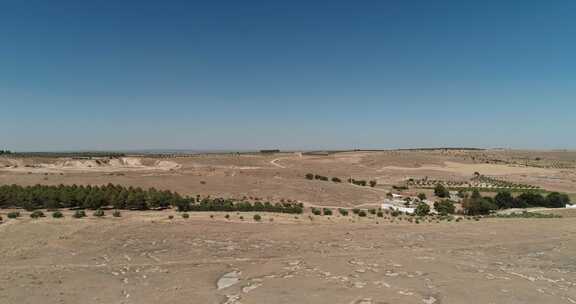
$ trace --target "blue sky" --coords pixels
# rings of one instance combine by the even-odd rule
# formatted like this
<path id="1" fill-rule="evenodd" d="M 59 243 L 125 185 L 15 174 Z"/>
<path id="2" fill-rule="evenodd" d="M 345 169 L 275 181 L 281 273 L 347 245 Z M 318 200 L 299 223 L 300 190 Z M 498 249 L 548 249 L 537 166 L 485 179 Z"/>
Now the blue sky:
<path id="1" fill-rule="evenodd" d="M 431 1 L 427 0 L 369 1 L 75 1 L 5 0 L 0 2 L 0 147 L 14 150 L 163 149 L 247 149 L 270 148 L 297 149 L 453 146 L 537 148 L 576 148 L 576 1 Z"/>

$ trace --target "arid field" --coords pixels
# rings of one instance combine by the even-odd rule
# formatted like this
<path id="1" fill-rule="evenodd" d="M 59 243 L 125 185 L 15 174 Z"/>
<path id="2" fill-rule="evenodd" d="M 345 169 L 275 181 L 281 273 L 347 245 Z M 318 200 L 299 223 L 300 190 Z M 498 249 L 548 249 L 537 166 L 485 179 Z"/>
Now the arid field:
<path id="1" fill-rule="evenodd" d="M 345 303 L 367 304 L 374 303 L 576 303 L 576 209 L 542 209 L 538 212 L 563 216 L 559 218 L 477 218 L 462 216 L 461 221 L 443 221 L 432 218 L 416 223 L 403 217 L 342 215 L 314 216 L 307 207 L 304 213 L 296 215 L 259 212 L 261 221 L 254 220 L 255 212 L 191 212 L 187 219 L 172 209 L 157 211 L 123 211 L 121 217 L 112 217 L 110 211 L 103 217 L 72 218 L 73 211 L 63 210 L 64 218 L 31 219 L 27 210 L 17 219 L 7 219 L 8 210 L 0 210 L 4 220 L 0 227 L 0 304 L 49 303 Z M 343 152 L 339 153 L 209 154 L 175 157 L 130 156 L 118 159 L 100 160 L 0 156 L 0 184 L 99 185 L 113 184 L 175 191 L 182 194 L 234 198 L 251 197 L 273 202 L 298 201 L 309 207 L 378 208 L 390 191 L 408 196 L 423 192 L 433 199 L 433 189 L 409 187 L 405 190 L 396 190 L 410 179 L 431 179 L 465 183 L 477 173 L 517 184 L 528 185 L 544 190 L 566 192 L 574 198 L 576 191 L 576 151 L 510 151 L 420 150 L 408 151 Z M 308 173 L 343 179 L 375 180 L 375 187 L 306 179 Z"/>

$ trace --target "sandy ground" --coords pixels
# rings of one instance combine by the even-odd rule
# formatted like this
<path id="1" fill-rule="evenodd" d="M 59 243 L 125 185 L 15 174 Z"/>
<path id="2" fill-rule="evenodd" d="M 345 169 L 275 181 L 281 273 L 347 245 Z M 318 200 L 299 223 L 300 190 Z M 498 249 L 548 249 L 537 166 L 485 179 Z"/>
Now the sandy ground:
<path id="1" fill-rule="evenodd" d="M 175 212 L 125 212 L 122 218 L 88 218 L 79 220 L 70 218 L 33 220 L 26 217 L 0 225 L 0 304 L 99 303 L 327 303 L 574 303 L 576 299 L 576 218 L 548 219 L 484 219 L 480 221 L 447 222 L 422 224 L 396 223 L 376 219 L 328 218 L 301 216 L 263 214 L 263 222 L 255 223 L 249 214 L 242 214 L 247 220 L 241 221 L 238 214 L 232 213 L 232 220 L 226 220 L 223 213 L 213 213 L 215 219 L 210 219 L 208 214 L 192 214 L 191 219 L 168 219 L 167 215 Z"/>
<path id="2" fill-rule="evenodd" d="M 72 219 L 68 210 L 66 218 L 31 220 L 27 214 L 19 220 L 6 220 L 6 210 L 0 210 L 5 222 L 0 225 L 0 304 L 103 303 L 227 303 L 337 303 L 352 304 L 417 303 L 576 303 L 576 210 L 554 210 L 565 217 L 560 219 L 486 219 L 474 221 L 409 224 L 388 219 L 343 217 L 318 217 L 263 214 L 263 222 L 255 223 L 250 213 L 241 214 L 231 213 L 231 220 L 226 220 L 223 213 L 192 213 L 190 219 L 167 219 L 172 212 L 124 212 L 122 217 Z M 576 193 L 576 169 L 569 167 L 576 162 L 576 152 L 511 151 L 388 151 L 384 152 L 352 152 L 315 156 L 287 153 L 272 155 L 251 155 L 215 154 L 166 159 L 141 158 L 118 161 L 80 162 L 63 159 L 11 159 L 0 156 L 0 184 L 67 184 L 102 185 L 107 183 L 172 190 L 182 193 L 241 198 L 245 196 L 258 197 L 275 202 L 290 199 L 317 206 L 378 206 L 392 187 L 411 177 L 425 176 L 443 179 L 466 179 L 476 172 L 540 186 L 546 189 Z M 378 180 L 377 188 L 354 186 L 350 184 L 305 180 L 306 172 L 332 177 Z"/>

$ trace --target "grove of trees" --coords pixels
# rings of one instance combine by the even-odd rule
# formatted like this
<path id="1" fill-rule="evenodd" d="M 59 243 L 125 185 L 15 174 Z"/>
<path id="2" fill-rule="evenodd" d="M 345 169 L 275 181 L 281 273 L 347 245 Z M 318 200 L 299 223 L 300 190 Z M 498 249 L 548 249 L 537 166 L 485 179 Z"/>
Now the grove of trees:
<path id="1" fill-rule="evenodd" d="M 551 192 L 545 196 L 539 193 L 533 192 L 525 192 L 515 197 L 509 192 L 499 192 L 494 198 L 490 197 L 482 197 L 478 191 L 474 191 L 470 197 L 463 200 L 463 207 L 466 213 L 470 215 L 483 214 L 487 214 L 494 210 L 500 209 L 517 208 L 539 207 L 552 208 L 563 208 L 568 204 L 570 204 L 570 198 L 566 194 L 555 192 Z"/>
<path id="2" fill-rule="evenodd" d="M 116 209 L 135 210 L 141 210 L 162 209 L 174 207 L 181 211 L 257 211 L 301 214 L 304 206 L 300 203 L 280 203 L 258 202 L 254 203 L 229 199 L 194 196 L 182 196 L 177 193 L 166 190 L 162 191 L 153 188 L 147 189 L 108 184 L 104 186 L 92 186 L 64 185 L 54 186 L 40 185 L 30 186 L 8 185 L 0 186 L 0 208 L 23 208 L 27 210 L 68 208 L 75 209 L 89 209 L 96 210 L 108 207 Z"/>

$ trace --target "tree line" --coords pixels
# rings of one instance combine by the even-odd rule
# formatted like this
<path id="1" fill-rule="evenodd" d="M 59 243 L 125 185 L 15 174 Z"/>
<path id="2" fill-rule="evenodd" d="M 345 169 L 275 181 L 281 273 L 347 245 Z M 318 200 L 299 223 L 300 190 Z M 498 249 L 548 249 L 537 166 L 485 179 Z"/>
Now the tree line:
<path id="1" fill-rule="evenodd" d="M 566 205 L 571 203 L 568 195 L 563 193 L 553 192 L 550 193 L 545 196 L 539 193 L 531 192 L 526 192 L 514 197 L 511 193 L 506 191 L 498 192 L 495 197 L 482 197 L 476 189 L 470 197 L 465 197 L 462 202 L 462 205 L 466 213 L 470 215 L 487 214 L 499 209 L 520 208 L 538 207 L 553 208 L 564 208 Z"/>
<path id="2" fill-rule="evenodd" d="M 38 185 L 32 186 L 6 185 L 0 186 L 0 208 L 23 208 L 30 211 L 40 209 L 58 209 L 62 208 L 79 209 L 90 209 L 95 210 L 110 207 L 115 209 L 132 210 L 146 210 L 163 209 L 174 207 L 181 211 L 255 211 L 289 213 L 301 214 L 304 206 L 300 203 L 269 203 L 238 201 L 230 199 L 195 196 L 184 196 L 168 190 L 158 190 L 154 188 L 144 189 L 137 187 L 128 187 L 117 185 L 109 184 L 104 186 L 62 185 L 56 186 Z"/>
<path id="3" fill-rule="evenodd" d="M 329 177 L 316 174 L 309 173 L 305 175 L 306 179 L 310 180 L 331 181 L 335 183 L 341 183 L 342 181 L 340 178 L 336 177 L 329 178 Z M 359 186 L 367 186 L 374 187 L 378 184 L 376 180 L 365 181 L 367 180 L 356 180 L 348 177 L 347 181 L 348 183 L 353 184 Z"/>

